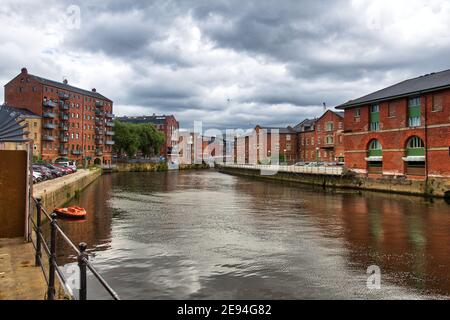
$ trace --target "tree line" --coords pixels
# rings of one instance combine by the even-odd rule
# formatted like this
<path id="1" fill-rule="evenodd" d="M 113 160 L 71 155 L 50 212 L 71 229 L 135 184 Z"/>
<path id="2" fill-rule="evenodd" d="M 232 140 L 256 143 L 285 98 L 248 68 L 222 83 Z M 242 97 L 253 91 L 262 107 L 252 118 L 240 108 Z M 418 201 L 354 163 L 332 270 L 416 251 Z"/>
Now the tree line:
<path id="1" fill-rule="evenodd" d="M 132 157 L 139 153 L 143 156 L 149 157 L 154 155 L 158 155 L 161 147 L 165 139 L 164 134 L 160 132 L 151 124 L 137 124 L 122 122 L 118 120 L 115 120 L 115 139 L 114 152 L 120 156 L 125 155 L 131 158 Z"/>

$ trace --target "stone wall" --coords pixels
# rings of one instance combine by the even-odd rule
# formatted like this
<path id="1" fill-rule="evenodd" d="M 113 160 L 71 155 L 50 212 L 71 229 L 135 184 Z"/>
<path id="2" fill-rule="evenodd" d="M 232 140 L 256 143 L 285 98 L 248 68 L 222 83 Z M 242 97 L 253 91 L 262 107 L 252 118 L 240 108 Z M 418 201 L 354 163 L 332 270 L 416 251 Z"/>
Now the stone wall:
<path id="1" fill-rule="evenodd" d="M 404 178 L 385 177 L 375 178 L 368 178 L 359 176 L 351 173 L 347 173 L 342 175 L 331 175 L 311 174 L 297 173 L 279 172 L 273 175 L 261 175 L 259 170 L 255 169 L 246 169 L 238 168 L 220 167 L 219 171 L 223 173 L 260 178 L 268 180 L 276 180 L 281 181 L 296 182 L 304 184 L 317 185 L 326 188 L 343 188 L 369 190 L 426 196 L 443 197 L 450 191 L 450 179 L 436 178 L 429 178 L 428 182 L 421 180 L 408 180 Z"/>
<path id="2" fill-rule="evenodd" d="M 85 188 L 99 177 L 103 172 L 99 169 L 94 169 L 90 170 L 80 170 L 76 173 L 53 180 L 47 181 L 44 182 L 35 186 L 33 192 L 34 197 L 41 197 L 43 206 L 47 211 L 48 213 L 52 212 L 54 208 L 61 207 L 81 192 Z"/>

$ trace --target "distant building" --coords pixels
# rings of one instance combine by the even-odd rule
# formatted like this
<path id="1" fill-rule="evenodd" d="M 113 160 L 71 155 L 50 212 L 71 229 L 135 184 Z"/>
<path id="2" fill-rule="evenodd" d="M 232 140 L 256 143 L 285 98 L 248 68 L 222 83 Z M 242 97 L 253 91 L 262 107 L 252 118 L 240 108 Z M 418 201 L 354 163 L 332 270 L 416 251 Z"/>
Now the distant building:
<path id="1" fill-rule="evenodd" d="M 26 138 L 30 141 L 26 143 L 24 142 L 6 142 L 0 147 L 4 150 L 26 150 L 26 146 L 29 142 L 32 145 L 33 155 L 35 159 L 40 158 L 41 154 L 41 117 L 27 109 L 17 108 L 9 106 L 4 105 L 3 108 L 6 108 L 12 112 L 16 112 L 18 115 L 17 121 L 19 121 L 26 126 Z"/>
<path id="2" fill-rule="evenodd" d="M 336 107 L 345 111 L 344 122 L 344 128 L 345 166 L 358 173 L 381 176 L 404 176 L 409 179 L 423 179 L 427 177 L 450 177 L 450 70 L 446 70 L 407 80 Z"/>
<path id="3" fill-rule="evenodd" d="M 156 129 L 164 134 L 165 141 L 161 147 L 160 154 L 166 158 L 172 153 L 172 149 L 177 145 L 178 141 L 178 137 L 179 123 L 173 115 L 155 115 L 150 116 L 131 116 L 117 117 L 117 120 L 128 123 L 141 124 L 149 123 L 154 125 Z"/>
<path id="4" fill-rule="evenodd" d="M 317 161 L 317 154 L 316 147 L 314 142 L 316 138 L 315 125 L 317 119 L 305 119 L 297 125 L 293 127 L 297 134 L 297 145 L 298 159 L 299 161 L 308 162 Z"/>
<path id="5" fill-rule="evenodd" d="M 27 69 L 23 68 L 20 73 L 4 86 L 5 98 L 5 103 L 14 107 L 27 109 L 42 118 L 41 155 L 43 160 L 55 160 L 59 158 L 67 158 L 78 162 L 111 164 L 112 148 L 114 144 L 113 137 L 113 102 L 109 99 L 97 92 L 95 88 L 90 91 L 82 89 L 69 85 L 67 81 L 57 82 L 33 75 L 28 73 Z"/>
<path id="6" fill-rule="evenodd" d="M 235 137 L 235 162 L 249 164 L 263 163 L 273 156 L 273 153 L 278 153 L 279 158 L 282 162 L 293 163 L 297 161 L 297 135 L 295 130 L 290 127 L 268 127 L 257 125 L 252 131 L 240 136 Z M 272 146 L 272 138 L 276 139 L 274 135 L 278 135 L 278 140 L 276 141 L 274 146 Z"/>

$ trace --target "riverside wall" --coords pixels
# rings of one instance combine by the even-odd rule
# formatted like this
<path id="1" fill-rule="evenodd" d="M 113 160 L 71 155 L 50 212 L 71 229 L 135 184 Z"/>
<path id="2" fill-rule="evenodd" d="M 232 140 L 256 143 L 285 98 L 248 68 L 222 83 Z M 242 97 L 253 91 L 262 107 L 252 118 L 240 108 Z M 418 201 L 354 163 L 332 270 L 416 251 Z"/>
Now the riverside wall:
<path id="1" fill-rule="evenodd" d="M 272 175 L 261 175 L 261 171 L 257 169 L 229 167 L 219 167 L 218 170 L 223 173 L 268 180 L 295 182 L 304 184 L 315 185 L 325 188 L 341 188 L 367 190 L 395 193 L 435 197 L 450 197 L 450 179 L 433 177 L 427 180 L 410 180 L 403 177 L 391 177 L 385 176 L 376 178 L 359 176 L 351 172 L 345 172 L 340 175 L 299 173 L 291 172 L 278 172 Z"/>
<path id="2" fill-rule="evenodd" d="M 33 194 L 35 198 L 40 197 L 44 208 L 49 212 L 53 212 L 54 208 L 60 207 L 78 195 L 85 188 L 94 181 L 102 174 L 102 170 L 98 168 L 92 169 L 82 169 L 73 174 L 52 180 L 42 182 L 33 186 Z"/>

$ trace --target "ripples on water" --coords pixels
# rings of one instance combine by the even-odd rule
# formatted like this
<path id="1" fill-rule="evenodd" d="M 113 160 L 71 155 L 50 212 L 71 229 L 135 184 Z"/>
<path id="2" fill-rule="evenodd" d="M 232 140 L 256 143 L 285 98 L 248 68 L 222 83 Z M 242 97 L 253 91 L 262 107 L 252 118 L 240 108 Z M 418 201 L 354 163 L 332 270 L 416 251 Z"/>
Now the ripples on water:
<path id="1" fill-rule="evenodd" d="M 212 171 L 184 171 L 161 173 L 123 173 L 103 176 L 83 191 L 81 197 L 73 202 L 88 209 L 89 218 L 82 222 L 63 222 L 63 227 L 76 242 L 86 241 L 90 247 L 95 265 L 121 297 L 127 299 L 261 299 L 318 299 L 436 298 L 450 295 L 450 279 L 446 272 L 450 263 L 450 206 L 441 201 L 427 203 L 422 198 L 347 191 L 324 191 L 305 186 L 261 181 L 227 175 Z M 382 287 L 379 291 L 366 289 L 366 268 L 371 265 L 379 265 L 382 272 Z M 107 298 L 91 278 L 89 284 L 90 298 Z M 69 264 L 68 250 L 59 242 L 60 260 Z"/>

